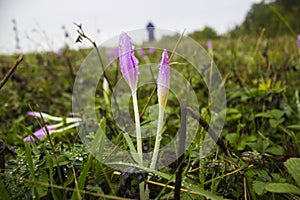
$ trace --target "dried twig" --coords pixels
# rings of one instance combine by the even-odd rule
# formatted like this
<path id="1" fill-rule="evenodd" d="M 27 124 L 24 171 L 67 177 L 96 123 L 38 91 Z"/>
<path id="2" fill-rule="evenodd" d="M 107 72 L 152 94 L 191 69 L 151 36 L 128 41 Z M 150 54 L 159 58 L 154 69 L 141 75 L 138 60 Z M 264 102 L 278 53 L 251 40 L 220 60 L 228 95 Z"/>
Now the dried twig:
<path id="1" fill-rule="evenodd" d="M 187 109 L 190 113 L 193 118 L 197 120 L 202 127 L 207 131 L 210 136 L 222 150 L 223 152 L 228 153 L 227 148 L 223 139 L 219 137 L 218 136 L 216 132 L 212 129 L 209 129 L 209 125 L 206 121 L 198 112 L 193 110 L 192 108 L 188 107 L 187 108 Z"/>
<path id="2" fill-rule="evenodd" d="M 0 86 L 0 91 L 2 87 L 3 87 L 10 77 L 14 72 L 19 64 L 23 61 L 23 55 L 20 55 L 17 59 L 14 64 L 6 74 L 2 80 L 1 79 Z"/>
<path id="3" fill-rule="evenodd" d="M 178 155 L 179 153 L 179 157 L 177 161 L 177 169 L 175 182 L 174 199 L 175 200 L 180 200 L 181 187 L 182 177 L 183 167 L 184 153 L 185 149 L 186 133 L 187 111 L 185 102 L 181 102 L 183 103 L 181 111 L 181 121 L 179 133 L 179 139 L 178 144 L 179 150 Z"/>

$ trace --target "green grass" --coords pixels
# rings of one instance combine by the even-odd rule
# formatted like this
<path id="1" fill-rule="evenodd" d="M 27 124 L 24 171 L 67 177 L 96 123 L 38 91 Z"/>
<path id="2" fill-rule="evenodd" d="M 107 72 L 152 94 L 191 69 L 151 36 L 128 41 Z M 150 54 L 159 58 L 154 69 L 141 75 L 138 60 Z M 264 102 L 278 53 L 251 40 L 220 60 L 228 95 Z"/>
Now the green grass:
<path id="1" fill-rule="evenodd" d="M 199 145 L 203 139 L 204 129 L 200 128 L 190 148 L 185 152 L 182 190 L 182 199 L 228 198 L 233 199 L 298 199 L 297 194 L 287 193 L 271 193 L 266 189 L 268 184 L 283 183 L 297 185 L 283 164 L 290 158 L 300 156 L 300 107 L 299 103 L 300 67 L 300 57 L 295 38 L 289 35 L 270 39 L 264 37 L 258 38 L 245 37 L 233 38 L 222 37 L 213 41 L 214 60 L 224 80 L 227 98 L 227 114 L 224 128 L 221 137 L 225 140 L 229 155 L 215 147 L 205 158 L 199 159 Z M 26 115 L 31 106 L 34 110 L 46 112 L 58 116 L 69 116 L 72 111 L 71 103 L 73 82 L 73 77 L 70 66 L 75 74 L 90 49 L 75 51 L 66 49 L 60 58 L 55 53 L 28 54 L 24 55 L 24 61 L 0 92 L 0 134 L 0 139 L 9 147 L 15 148 L 16 155 L 6 154 L 6 170 L 1 171 L 0 190 L 4 199 L 8 196 L 12 199 L 30 199 L 34 197 L 38 199 L 107 199 L 138 198 L 139 174 L 124 174 L 101 163 L 90 154 L 82 143 L 75 128 L 74 129 L 51 135 L 52 147 L 48 138 L 31 144 L 24 144 L 22 140 L 29 132 L 39 129 L 39 123 L 33 118 Z M 174 163 L 159 171 L 144 169 L 154 174 L 148 184 L 150 189 L 150 198 L 172 199 L 176 168 Z M 134 139 L 130 140 L 114 123 L 99 86 L 99 95 L 96 101 L 96 107 L 106 111 L 104 131 L 114 144 L 118 144 L 121 148 L 135 150 L 131 143 L 136 144 Z M 173 60 L 183 64 L 173 67 L 181 70 L 185 77 L 190 80 L 200 103 L 200 114 L 208 122 L 210 118 L 210 108 L 208 104 L 208 96 L 204 81 L 192 75 L 193 71 L 187 70 L 190 66 L 182 60 Z M 169 135 L 164 137 L 162 145 L 167 144 L 175 135 L 180 123 L 178 103 L 175 96 L 170 94 L 166 111 L 168 114 L 166 131 Z M 147 101 L 154 87 L 143 87 L 138 92 L 140 111 Z M 13 56 L 0 56 L 1 69 L 5 73 L 17 57 Z M 111 81 L 114 80 L 116 67 L 111 67 L 107 74 Z M 151 119 L 147 111 L 141 120 L 141 125 Z M 153 61 L 160 57 L 160 51 L 148 58 Z M 153 148 L 154 139 L 146 141 L 149 148 Z M 155 94 L 150 104 L 157 101 Z M 101 137 L 96 133 L 90 133 L 94 137 Z M 207 41 L 197 41 L 204 45 Z M 100 147 L 94 151 L 102 151 Z M 99 113 L 99 119 L 104 117 Z"/>

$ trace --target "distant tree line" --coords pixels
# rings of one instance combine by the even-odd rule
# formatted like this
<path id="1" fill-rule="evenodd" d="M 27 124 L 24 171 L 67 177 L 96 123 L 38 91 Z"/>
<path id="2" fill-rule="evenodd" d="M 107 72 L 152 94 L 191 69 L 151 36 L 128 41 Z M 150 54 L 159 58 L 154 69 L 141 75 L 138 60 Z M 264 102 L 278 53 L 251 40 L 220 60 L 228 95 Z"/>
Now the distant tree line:
<path id="1" fill-rule="evenodd" d="M 300 0 L 264 0 L 259 3 L 253 4 L 250 10 L 247 14 L 242 24 L 238 25 L 233 29 L 228 32 L 231 36 L 236 37 L 240 35 L 252 35 L 256 36 L 260 34 L 263 29 L 265 30 L 265 35 L 269 37 L 273 37 L 288 34 L 292 34 L 296 35 L 300 34 Z M 196 40 L 214 39 L 219 37 L 217 33 L 213 28 L 207 26 L 203 29 L 192 33 L 188 35 Z"/>
<path id="2" fill-rule="evenodd" d="M 259 34 L 265 28 L 265 34 L 270 37 L 287 34 L 296 34 L 300 33 L 300 0 L 281 0 L 265 1 L 265 0 L 261 2 L 253 4 L 251 10 L 247 14 L 245 19 L 243 23 L 231 31 L 229 32 L 234 36 L 240 34 L 245 34 L 254 35 Z"/>
<path id="3" fill-rule="evenodd" d="M 205 26 L 204 29 L 197 31 L 194 32 L 188 35 L 197 41 L 205 39 L 215 39 L 219 37 L 216 31 L 212 28 L 208 26 Z"/>

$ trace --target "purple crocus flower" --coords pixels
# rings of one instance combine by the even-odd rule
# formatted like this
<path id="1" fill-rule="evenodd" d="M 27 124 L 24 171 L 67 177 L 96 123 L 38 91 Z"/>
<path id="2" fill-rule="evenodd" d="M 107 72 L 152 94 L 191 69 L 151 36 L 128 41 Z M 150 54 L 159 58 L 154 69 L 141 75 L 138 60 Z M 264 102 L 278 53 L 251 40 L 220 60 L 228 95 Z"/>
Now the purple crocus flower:
<path id="1" fill-rule="evenodd" d="M 145 55 L 145 53 L 143 49 L 142 48 L 138 48 L 137 51 L 140 56 L 144 57 Z"/>
<path id="2" fill-rule="evenodd" d="M 297 45 L 299 49 L 300 47 L 300 33 L 298 36 Z"/>
<path id="3" fill-rule="evenodd" d="M 212 49 L 212 41 L 210 40 L 208 40 L 206 44 L 207 49 Z"/>
<path id="4" fill-rule="evenodd" d="M 169 90 L 170 78 L 170 69 L 168 53 L 166 49 L 163 52 L 158 77 L 157 81 L 158 89 L 157 88 L 158 96 L 158 100 L 160 105 L 164 107 L 166 106 L 167 99 Z"/>
<path id="5" fill-rule="evenodd" d="M 154 54 L 156 50 L 155 47 L 149 47 L 149 54 Z"/>
<path id="6" fill-rule="evenodd" d="M 47 132 L 46 133 L 46 128 L 48 129 L 49 133 L 52 133 L 50 132 L 54 130 L 58 127 L 55 125 L 47 125 L 34 132 L 34 134 L 38 139 L 42 139 L 41 138 L 46 136 Z M 26 142 L 31 142 L 31 141 L 35 142 L 36 141 L 34 137 L 30 136 L 28 136 L 24 138 L 23 141 Z"/>
<path id="7" fill-rule="evenodd" d="M 129 34 L 123 32 L 120 36 L 119 41 L 119 58 L 120 62 L 121 70 L 123 77 L 130 87 L 132 91 L 132 92 L 136 90 L 137 86 L 138 78 L 138 61 L 134 54 L 131 38 L 127 35 Z"/>

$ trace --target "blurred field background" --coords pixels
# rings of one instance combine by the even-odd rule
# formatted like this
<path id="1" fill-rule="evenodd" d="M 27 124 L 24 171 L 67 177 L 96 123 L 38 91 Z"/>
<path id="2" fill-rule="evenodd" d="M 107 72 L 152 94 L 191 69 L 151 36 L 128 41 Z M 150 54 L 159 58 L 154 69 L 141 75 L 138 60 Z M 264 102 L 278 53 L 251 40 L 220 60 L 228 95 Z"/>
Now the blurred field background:
<path id="1" fill-rule="evenodd" d="M 295 0 L 274 0 L 254 4 L 242 23 L 221 36 L 212 28 L 208 26 L 204 29 L 188 34 L 206 49 L 208 40 L 213 45 L 208 49 L 224 80 L 227 98 L 227 114 L 224 128 L 221 136 L 231 157 L 217 147 L 206 157 L 202 159 L 197 158 L 198 145 L 192 145 L 184 158 L 183 185 L 182 199 L 226 198 L 231 199 L 300 199 L 300 99 L 300 37 L 300 2 Z M 72 92 L 75 75 L 81 64 L 93 47 L 74 50 L 66 46 L 55 52 L 41 52 L 23 53 L 24 59 L 0 92 L 0 141 L 1 171 L 0 178 L 0 199 L 107 199 L 138 198 L 138 183 L 141 175 L 123 174 L 102 164 L 87 152 L 78 135 L 75 128 L 51 135 L 51 140 L 45 138 L 39 141 L 28 143 L 22 141 L 26 136 L 31 135 L 45 123 L 26 115 L 30 111 L 41 111 L 56 116 L 67 117 L 72 115 Z M 162 169 L 163 176 L 158 171 L 149 183 L 151 199 L 174 199 L 174 173 L 177 168 L 176 164 Z M 109 111 L 102 94 L 98 100 L 99 116 L 106 118 L 106 134 L 111 136 L 116 144 L 122 140 L 122 135 L 113 124 L 108 123 L 111 116 L 100 113 Z M 0 77 L 4 77 L 18 57 L 18 54 L 7 55 L 3 54 L 0 58 Z M 204 101 L 199 111 L 204 118 L 209 121 L 209 108 Z M 140 92 L 140 103 L 144 105 L 148 98 L 147 94 L 151 93 L 151 88 Z M 194 85 L 199 99 L 207 99 L 207 94 Z M 161 51 L 148 55 L 150 61 L 160 57 Z M 175 130 L 180 121 L 170 122 L 169 131 Z M 202 80 L 194 80 L 201 86 L 205 85 Z M 112 70 L 120 70 L 116 62 Z M 170 103 L 176 105 L 176 99 L 169 99 Z M 195 137 L 195 144 L 202 139 Z M 70 40 L 66 31 L 65 39 Z M 160 40 L 165 40 L 169 37 L 164 37 Z M 109 49 L 100 49 L 105 52 Z M 202 128 L 199 133 L 205 132 Z"/>

